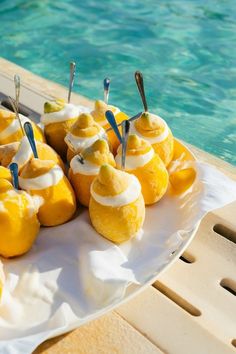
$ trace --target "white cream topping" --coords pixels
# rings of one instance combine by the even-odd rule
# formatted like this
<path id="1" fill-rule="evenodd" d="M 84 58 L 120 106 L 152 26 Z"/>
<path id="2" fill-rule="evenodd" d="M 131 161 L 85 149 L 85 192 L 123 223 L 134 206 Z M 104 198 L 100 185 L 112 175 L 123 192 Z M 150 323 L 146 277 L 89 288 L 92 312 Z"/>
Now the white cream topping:
<path id="1" fill-rule="evenodd" d="M 44 199 L 42 197 L 38 196 L 32 196 L 24 191 L 19 191 L 16 193 L 24 193 L 25 196 L 28 202 L 27 210 L 28 212 L 28 216 L 31 217 L 36 214 L 37 214 L 40 207 L 44 203 Z"/>
<path id="2" fill-rule="evenodd" d="M 23 200 L 20 195 L 24 195 L 28 202 L 27 209 L 29 217 L 33 216 L 33 215 L 37 214 L 39 208 L 43 203 L 44 201 L 42 197 L 38 196 L 32 196 L 26 192 L 24 191 L 12 189 L 6 192 L 6 196 L 4 200 L 4 202 L 0 202 L 1 203 L 3 204 L 1 212 L 9 213 L 8 209 L 6 208 L 5 207 L 4 203 L 10 201 L 11 203 L 15 203 L 21 207 L 18 209 L 22 211 L 22 217 L 24 217 L 25 205 L 23 204 Z"/>
<path id="3" fill-rule="evenodd" d="M 147 153 L 138 155 L 126 155 L 125 164 L 125 170 L 133 170 L 137 168 L 141 167 L 145 165 L 152 159 L 154 155 L 154 151 L 152 147 Z M 118 153 L 115 158 L 116 163 L 119 168 L 121 168 L 122 164 L 122 158 L 121 149 L 119 146 Z"/>
<path id="4" fill-rule="evenodd" d="M 59 183 L 59 181 L 63 178 L 64 174 L 60 166 L 56 165 L 50 170 L 46 173 L 40 176 L 33 178 L 23 178 L 19 176 L 19 184 L 22 189 L 27 190 L 42 190 L 50 187 Z"/>
<path id="5" fill-rule="evenodd" d="M 131 134 L 135 134 L 142 138 L 146 140 L 151 144 L 154 144 L 159 143 L 163 141 L 168 137 L 169 133 L 169 129 L 167 123 L 160 117 L 156 115 L 152 114 L 149 113 L 151 117 L 151 118 L 160 120 L 159 121 L 161 126 L 162 125 L 164 127 L 164 131 L 159 135 L 155 137 L 148 137 L 144 135 L 143 135 L 136 129 L 135 125 L 135 121 L 132 123 L 131 124 L 130 132 Z"/>
<path id="6" fill-rule="evenodd" d="M 96 135 L 89 137 L 80 137 L 76 136 L 69 132 L 64 139 L 68 146 L 69 147 L 73 147 L 73 150 L 78 153 L 79 152 L 80 152 L 84 149 L 90 146 L 96 141 L 99 139 L 106 139 L 106 134 L 103 128 L 100 128 L 100 131 Z"/>
<path id="7" fill-rule="evenodd" d="M 78 156 L 74 156 L 70 163 L 70 166 L 74 174 L 81 173 L 79 174 L 88 175 L 98 175 L 100 169 L 100 165 L 95 164 L 90 162 L 85 159 L 83 161 L 84 163 L 79 162 Z"/>
<path id="8" fill-rule="evenodd" d="M 30 200 L 28 197 L 29 205 L 28 207 L 29 217 L 33 216 L 33 215 L 38 213 L 39 208 L 44 204 L 44 198 L 40 196 L 30 196 L 28 193 L 27 196 L 30 197 Z"/>
<path id="9" fill-rule="evenodd" d="M 195 161 L 184 160 L 181 158 L 183 158 L 185 154 L 184 153 L 178 158 L 180 159 L 171 161 L 169 165 L 168 166 L 168 171 L 169 175 L 173 174 L 174 173 L 183 170 L 191 168 L 195 169 Z"/>
<path id="10" fill-rule="evenodd" d="M 96 193 L 93 189 L 93 182 L 91 186 L 91 194 L 95 201 L 102 205 L 114 207 L 120 207 L 131 203 L 138 199 L 140 195 L 141 191 L 141 187 L 140 183 L 137 178 L 133 175 L 128 175 L 127 177 L 129 180 L 129 184 L 127 188 L 121 193 L 117 195 L 113 196 L 101 196 Z"/>
<path id="11" fill-rule="evenodd" d="M 120 109 L 118 107 L 112 106 L 111 105 L 107 108 L 110 109 L 112 108 L 112 111 L 115 117 L 119 112 L 120 114 Z M 107 120 L 104 118 L 104 120 L 98 121 L 96 122 L 98 123 L 102 126 L 104 126 L 108 124 L 109 124 Z M 102 113 L 105 117 L 105 112 L 101 112 L 101 115 Z"/>
<path id="12" fill-rule="evenodd" d="M 0 139 L 5 139 L 7 138 L 18 131 L 19 130 L 21 130 L 20 124 L 17 118 L 13 119 L 12 123 L 8 125 L 5 129 L 0 132 Z M 32 124 L 32 121 L 26 117 L 21 114 L 19 114 L 19 116 L 23 127 L 25 122 L 31 122 Z"/>
<path id="13" fill-rule="evenodd" d="M 21 140 L 17 153 L 16 153 L 11 162 L 12 163 L 17 163 L 19 169 L 20 169 L 29 161 L 32 156 L 32 150 L 29 142 L 27 137 L 25 135 Z"/>
<path id="14" fill-rule="evenodd" d="M 83 106 L 77 106 L 73 104 L 67 103 L 61 110 L 56 112 L 46 113 L 41 116 L 41 123 L 45 125 L 66 121 L 77 117 L 82 113 L 87 113 L 91 111 L 87 108 Z"/>

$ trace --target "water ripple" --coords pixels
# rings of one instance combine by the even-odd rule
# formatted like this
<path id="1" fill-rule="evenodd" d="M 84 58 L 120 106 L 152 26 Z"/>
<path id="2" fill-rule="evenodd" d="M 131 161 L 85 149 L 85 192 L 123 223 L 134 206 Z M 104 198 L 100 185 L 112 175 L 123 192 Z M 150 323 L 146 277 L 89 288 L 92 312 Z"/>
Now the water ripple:
<path id="1" fill-rule="evenodd" d="M 2 37 L 0 47 L 2 56 L 21 65 L 38 74 L 63 84 L 67 85 L 68 75 L 68 63 L 71 59 L 78 61 L 79 79 L 74 89 L 82 94 L 91 98 L 102 98 L 102 79 L 108 75 L 112 78 L 111 100 L 131 115 L 141 108 L 132 73 L 138 68 L 144 72 L 148 99 L 150 108 L 164 117 L 168 122 L 176 135 L 236 165 L 236 53 L 234 49 L 236 40 L 236 0 L 212 0 L 208 3 L 204 0 L 147 0 L 113 1 L 105 0 L 101 1 L 91 0 L 80 2 L 73 0 L 58 0 L 54 2 L 49 0 L 2 0 L 0 8 L 1 31 Z"/>

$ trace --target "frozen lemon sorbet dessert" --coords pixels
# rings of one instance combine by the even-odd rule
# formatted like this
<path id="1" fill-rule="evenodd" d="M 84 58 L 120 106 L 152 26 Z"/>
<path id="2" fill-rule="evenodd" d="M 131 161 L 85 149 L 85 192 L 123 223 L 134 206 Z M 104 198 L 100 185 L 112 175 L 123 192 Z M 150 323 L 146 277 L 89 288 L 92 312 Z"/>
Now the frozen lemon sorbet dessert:
<path id="1" fill-rule="evenodd" d="M 5 179 L 9 181 L 10 183 L 12 179 L 11 176 L 10 170 L 8 168 L 1 166 L 0 167 L 0 179 Z"/>
<path id="2" fill-rule="evenodd" d="M 19 121 L 16 117 L 15 113 L 2 109 L 0 109 L 0 145 L 2 145 L 17 141 L 20 141 L 23 136 Z M 44 142 L 45 140 L 44 135 L 41 129 L 36 124 L 26 117 L 20 114 L 19 115 L 22 125 L 23 126 L 25 122 L 30 122 L 32 125 L 34 136 L 36 140 Z"/>
<path id="3" fill-rule="evenodd" d="M 134 174 L 138 179 L 140 183 L 142 188 L 142 192 L 144 199 L 146 205 L 152 204 L 160 200 L 163 196 L 167 190 L 169 177 L 165 166 L 163 162 L 160 158 L 154 151 L 154 150 L 149 142 L 141 138 L 136 135 L 130 135 L 128 139 L 127 144 L 125 170 L 129 173 Z M 122 151 L 122 146 L 120 145 L 116 159 L 117 167 L 121 169 Z"/>
<path id="4" fill-rule="evenodd" d="M 2 145 L 0 147 L 0 165 L 4 167 L 8 167 L 8 166 L 11 162 L 15 154 L 16 154 L 20 144 L 20 142 L 13 142 L 8 144 Z"/>
<path id="5" fill-rule="evenodd" d="M 43 160 L 32 158 L 25 166 L 20 174 L 19 180 L 19 184 L 21 188 L 27 191 L 34 196 L 39 196 L 43 198 L 43 203 L 39 209 L 38 215 L 40 223 L 45 226 L 53 226 L 62 224 L 71 219 L 76 209 L 76 202 L 74 192 L 68 180 L 65 176 L 61 168 L 54 161 L 48 160 Z"/>
<path id="6" fill-rule="evenodd" d="M 99 174 L 91 185 L 91 195 L 89 207 L 89 212 L 92 224 L 97 232 L 106 238 L 116 243 L 120 243 L 128 240 L 136 234 L 141 228 L 143 224 L 145 216 L 145 206 L 143 197 L 141 191 L 141 186 L 138 180 L 135 176 L 122 171 L 117 170 L 108 164 L 101 166 Z"/>
<path id="7" fill-rule="evenodd" d="M 87 113 L 82 113 L 78 118 L 74 125 L 71 128 L 69 132 L 65 137 L 65 141 L 68 146 L 67 159 L 69 161 L 77 154 L 86 148 L 90 146 L 97 140 L 101 138 L 107 138 L 104 130 L 99 124 L 95 122 L 91 114 Z"/>
<path id="8" fill-rule="evenodd" d="M 95 105 L 94 109 L 91 113 L 96 122 L 102 126 L 105 130 L 109 128 L 110 128 L 110 126 L 106 118 L 105 114 L 107 110 L 108 110 L 112 111 L 115 117 L 117 124 L 121 123 L 124 120 L 128 119 L 128 116 L 124 113 L 120 111 L 117 107 L 111 105 L 107 105 L 104 101 L 100 100 L 96 100 L 98 101 L 95 101 Z M 117 152 L 116 151 L 120 143 L 113 131 L 114 130 L 112 130 L 107 133 L 108 139 L 111 145 L 113 152 Z"/>
<path id="9" fill-rule="evenodd" d="M 63 99 L 57 99 L 57 100 L 44 103 L 44 114 L 41 118 L 41 122 L 44 126 L 44 129 L 47 141 L 56 151 L 64 159 L 66 159 L 67 146 L 64 140 L 66 135 L 71 127 L 75 122 L 81 112 L 81 108 L 70 103 L 66 103 Z"/>
<path id="10" fill-rule="evenodd" d="M 38 198 L 34 198 L 24 191 L 15 190 L 11 184 L 11 183 L 3 179 L 0 179 L 0 255 L 7 258 L 24 254 L 31 248 L 38 234 L 40 226 L 37 216 L 39 202 L 42 201 Z"/>
<path id="11" fill-rule="evenodd" d="M 81 204 L 85 206 L 89 206 L 90 196 L 90 191 L 91 185 L 93 181 L 98 174 L 100 169 L 100 166 L 104 164 L 110 164 L 111 166 L 115 166 L 115 161 L 113 156 L 109 149 L 107 141 L 102 139 L 99 139 L 90 147 L 84 150 L 81 155 L 82 161 L 80 157 L 76 156 L 72 159 L 70 163 L 69 178 L 73 186 L 78 200 Z"/>
<path id="12" fill-rule="evenodd" d="M 148 141 L 152 146 L 154 150 L 160 157 L 166 166 L 169 164 L 172 159 L 173 155 L 174 145 L 174 139 L 172 134 L 167 124 L 163 119 L 156 115 L 146 112 L 144 112 L 137 120 L 132 123 L 131 128 L 131 132 Z"/>
<path id="13" fill-rule="evenodd" d="M 197 174 L 195 163 L 194 164 L 195 159 L 191 152 L 183 145 L 176 139 L 174 142 L 174 152 L 173 159 L 169 165 L 168 168 L 170 184 L 170 192 L 177 195 L 181 194 L 188 190 L 193 184 L 196 178 Z"/>
<path id="14" fill-rule="evenodd" d="M 10 163 L 14 162 L 18 164 L 19 172 L 33 156 L 32 149 L 26 136 L 24 136 L 20 142 L 16 142 L 0 146 L 0 165 L 7 167 Z M 36 146 L 39 159 L 44 160 L 53 160 L 57 164 L 65 171 L 65 167 L 63 162 L 59 155 L 48 145 L 44 143 L 40 142 L 36 142 Z"/>

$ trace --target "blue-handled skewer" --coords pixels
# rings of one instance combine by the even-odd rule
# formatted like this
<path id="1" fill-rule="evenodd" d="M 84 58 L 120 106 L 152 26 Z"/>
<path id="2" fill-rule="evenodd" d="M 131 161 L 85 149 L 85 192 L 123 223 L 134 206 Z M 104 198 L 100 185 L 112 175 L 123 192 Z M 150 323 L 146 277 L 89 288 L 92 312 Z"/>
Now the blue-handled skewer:
<path id="1" fill-rule="evenodd" d="M 131 122 L 137 119 L 141 116 L 143 112 L 139 112 L 139 113 L 132 117 L 127 120 L 130 122 Z M 114 128 L 110 128 L 106 129 L 106 132 L 108 132 L 112 130 Z M 120 123 L 116 125 L 119 126 L 117 127 L 121 126 L 122 123 Z"/>
<path id="2" fill-rule="evenodd" d="M 117 137 L 120 143 L 122 143 L 122 138 L 117 124 L 113 113 L 112 111 L 108 110 L 105 114 L 106 118 L 110 125 Z"/>
<path id="3" fill-rule="evenodd" d="M 14 162 L 10 164 L 9 167 L 11 174 L 14 188 L 18 190 L 19 188 L 18 170 L 18 166 L 16 162 L 15 164 Z"/>
<path id="4" fill-rule="evenodd" d="M 27 137 L 29 142 L 35 158 L 38 158 L 38 155 L 36 146 L 35 142 L 33 129 L 31 124 L 30 122 L 26 122 L 24 125 L 24 127 L 25 133 Z"/>

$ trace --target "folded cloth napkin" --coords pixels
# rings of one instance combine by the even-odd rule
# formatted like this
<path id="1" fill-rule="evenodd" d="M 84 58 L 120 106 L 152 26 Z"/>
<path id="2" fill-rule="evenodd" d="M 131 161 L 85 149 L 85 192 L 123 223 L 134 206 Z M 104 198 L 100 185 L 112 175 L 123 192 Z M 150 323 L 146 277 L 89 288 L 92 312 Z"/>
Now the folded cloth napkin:
<path id="1" fill-rule="evenodd" d="M 173 256 L 183 251 L 203 216 L 210 210 L 221 207 L 236 200 L 236 183 L 211 166 L 204 163 L 197 162 L 192 164 L 198 173 L 191 188 L 181 195 L 175 195 L 167 194 L 160 202 L 147 208 L 146 218 L 143 230 L 133 239 L 119 246 L 115 245 L 98 235 L 91 226 L 87 210 L 80 211 L 78 216 L 67 224 L 52 228 L 43 228 L 32 250 L 26 256 L 7 261 L 3 261 L 6 278 L 0 310 L 0 352 L 5 354 L 30 353 L 45 339 L 64 333 L 92 319 L 109 310 L 133 292 L 137 291 L 144 284 L 151 281 L 172 260 Z"/>

